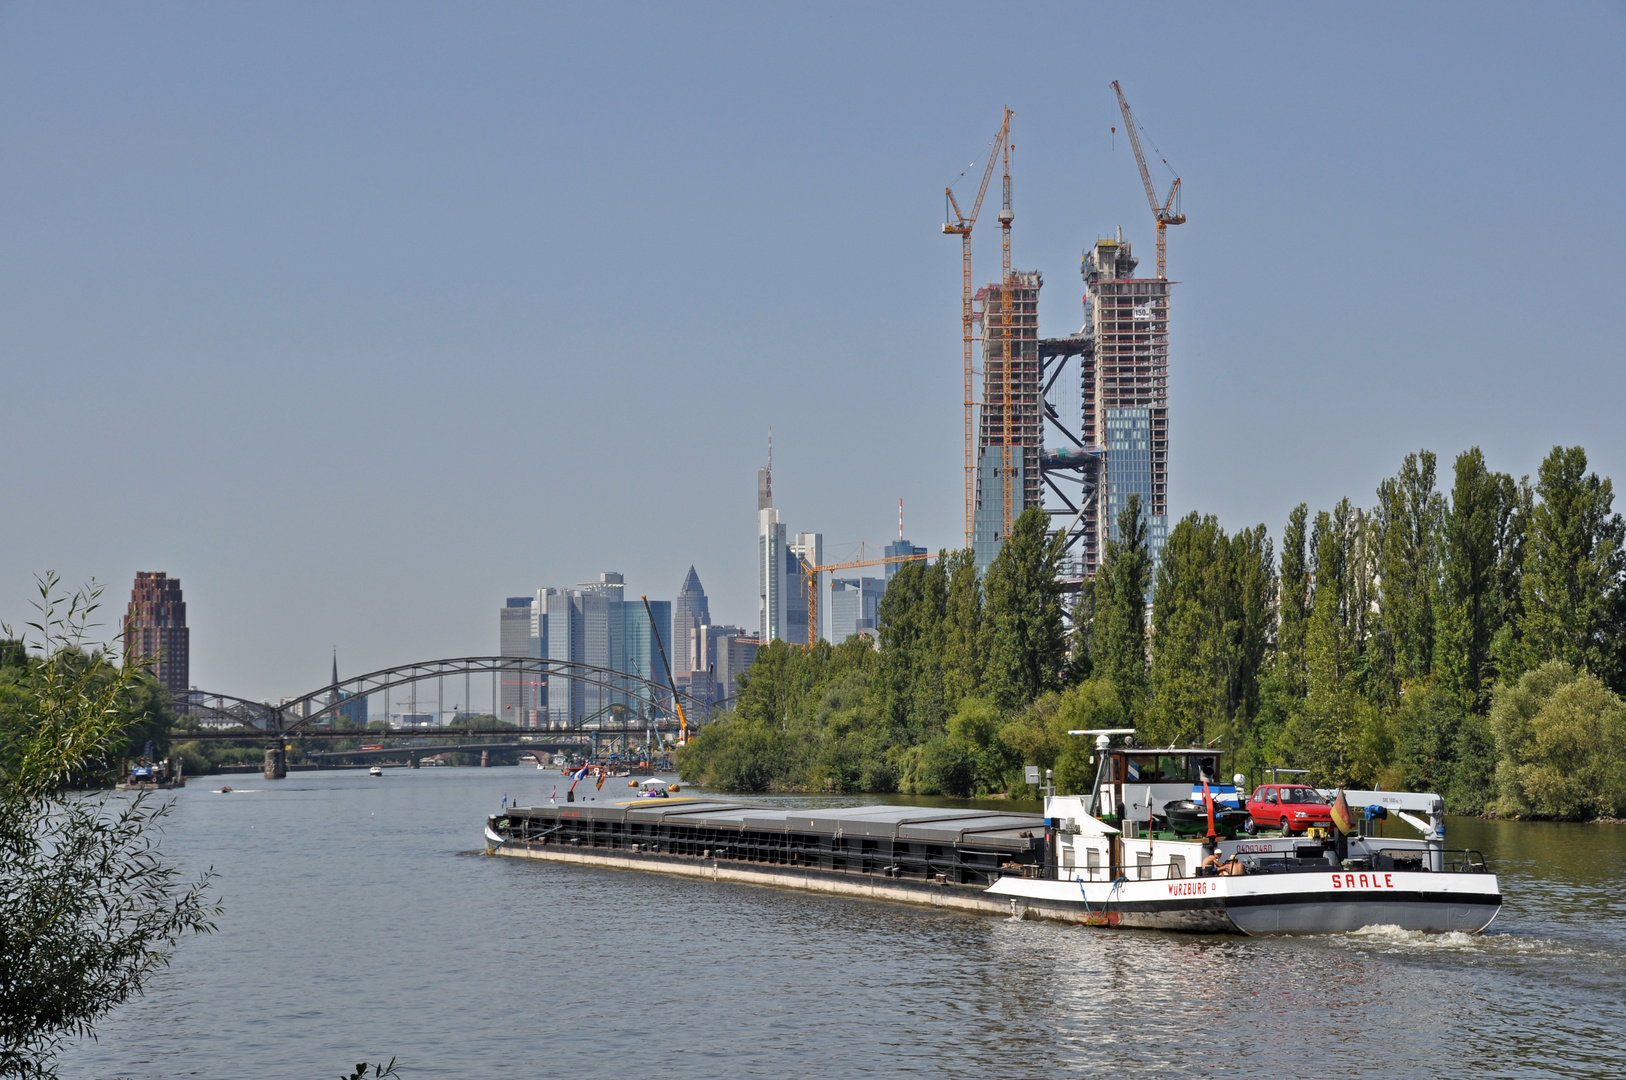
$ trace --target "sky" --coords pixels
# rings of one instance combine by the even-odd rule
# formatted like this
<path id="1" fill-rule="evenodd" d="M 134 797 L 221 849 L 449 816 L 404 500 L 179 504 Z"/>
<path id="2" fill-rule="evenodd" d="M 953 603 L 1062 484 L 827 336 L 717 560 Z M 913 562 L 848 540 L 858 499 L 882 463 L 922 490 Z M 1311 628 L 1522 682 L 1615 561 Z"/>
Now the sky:
<path id="1" fill-rule="evenodd" d="M 1120 227 L 1149 271 L 1152 221 L 1109 83 L 1120 79 L 1141 126 L 1181 179 L 1187 223 L 1171 229 L 1171 517 L 1212 512 L 1226 528 L 1280 526 L 1295 504 L 1364 503 L 1410 450 L 1436 451 L 1444 482 L 1457 452 L 1479 445 L 1494 469 L 1532 476 L 1552 445 L 1583 445 L 1599 474 L 1626 478 L 1621 425 L 1626 259 L 1626 6 L 1558 5 L 549 5 L 0 3 L 0 431 L 7 460 L 0 514 L 0 621 L 26 623 L 36 573 L 106 586 L 102 636 L 113 633 L 138 569 L 180 577 L 189 609 L 192 682 L 206 690 L 270 699 L 322 686 L 335 648 L 342 675 L 446 656 L 495 653 L 502 599 L 621 571 L 632 594 L 671 599 L 694 564 L 719 622 L 757 627 L 755 476 L 773 428 L 775 500 L 790 531 L 822 531 L 828 560 L 894 538 L 900 497 L 911 541 L 958 548 L 963 531 L 959 242 L 942 234 L 944 186 L 974 196 L 973 160 L 1013 109 L 1014 265 L 1043 272 L 1041 335 L 1079 329 L 1081 249 Z M 999 275 L 998 231 L 990 208 L 973 234 L 977 281 Z"/>

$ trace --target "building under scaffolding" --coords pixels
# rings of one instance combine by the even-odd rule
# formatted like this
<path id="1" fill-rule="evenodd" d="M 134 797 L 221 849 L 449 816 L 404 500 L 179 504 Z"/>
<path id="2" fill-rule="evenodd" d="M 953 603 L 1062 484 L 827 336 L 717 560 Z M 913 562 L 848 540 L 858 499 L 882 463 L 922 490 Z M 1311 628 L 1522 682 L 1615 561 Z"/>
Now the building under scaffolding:
<path id="1" fill-rule="evenodd" d="M 990 284 L 976 294 L 974 313 L 982 328 L 982 397 L 979 413 L 973 543 L 978 571 L 985 571 L 997 555 L 1014 520 L 1029 506 L 1042 504 L 1044 496 L 1040 462 L 1043 439 L 1043 420 L 1037 310 L 1042 278 L 1038 272 L 1012 272 L 1009 284 Z"/>

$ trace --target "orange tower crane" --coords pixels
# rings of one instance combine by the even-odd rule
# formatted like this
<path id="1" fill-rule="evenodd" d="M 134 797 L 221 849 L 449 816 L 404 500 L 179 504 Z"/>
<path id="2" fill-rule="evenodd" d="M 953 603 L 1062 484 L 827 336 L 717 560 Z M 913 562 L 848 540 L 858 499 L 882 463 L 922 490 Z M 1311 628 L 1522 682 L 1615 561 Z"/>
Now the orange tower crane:
<path id="1" fill-rule="evenodd" d="M 1158 203 L 1158 197 L 1143 154 L 1132 113 L 1118 82 L 1114 80 L 1111 84 L 1117 97 L 1148 200 L 1156 221 L 1156 267 L 1158 279 L 1166 279 L 1166 259 L 1165 236 L 1166 226 L 1185 223 L 1186 217 L 1174 207 L 1180 191 L 1180 178 L 1176 176 L 1162 204 Z"/>
<path id="2" fill-rule="evenodd" d="M 1008 138 L 1012 113 L 1007 107 L 989 152 L 984 174 L 969 216 L 960 210 L 951 188 L 945 188 L 947 222 L 942 227 L 943 233 L 962 236 L 962 321 L 964 356 L 964 474 L 965 496 L 965 546 L 971 548 L 974 510 L 974 428 L 973 361 L 973 287 L 971 241 L 972 230 L 991 179 L 993 169 Z M 1009 267 L 1007 224 L 1005 268 L 1008 277 Z"/>
<path id="3" fill-rule="evenodd" d="M 818 642 L 818 615 L 817 584 L 821 573 L 858 568 L 897 564 L 926 560 L 931 557 L 926 553 L 871 559 L 863 559 L 863 545 L 861 544 L 860 559 L 816 566 L 803 559 L 801 564 L 808 607 L 808 624 L 807 647 L 811 647 Z"/>

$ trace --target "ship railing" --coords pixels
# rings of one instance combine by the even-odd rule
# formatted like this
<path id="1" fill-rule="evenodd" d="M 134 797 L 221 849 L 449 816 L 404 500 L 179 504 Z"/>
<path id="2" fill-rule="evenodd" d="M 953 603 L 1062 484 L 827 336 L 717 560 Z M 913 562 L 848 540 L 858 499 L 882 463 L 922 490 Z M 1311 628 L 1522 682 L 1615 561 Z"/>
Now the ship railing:
<path id="1" fill-rule="evenodd" d="M 1476 873 L 1483 874 L 1492 873 L 1481 853 L 1474 849 L 1446 849 L 1444 853 L 1445 859 L 1445 873 Z"/>

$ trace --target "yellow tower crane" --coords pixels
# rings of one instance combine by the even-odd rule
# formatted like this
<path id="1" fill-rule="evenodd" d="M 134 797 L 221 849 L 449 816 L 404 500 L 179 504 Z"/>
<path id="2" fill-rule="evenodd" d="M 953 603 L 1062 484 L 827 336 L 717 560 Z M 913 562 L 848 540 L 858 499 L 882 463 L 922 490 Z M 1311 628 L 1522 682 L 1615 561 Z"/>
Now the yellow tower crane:
<path id="1" fill-rule="evenodd" d="M 1117 97 L 1148 200 L 1156 221 L 1156 270 L 1158 279 L 1166 279 L 1165 226 L 1185 223 L 1186 217 L 1175 208 L 1181 184 L 1180 178 L 1176 176 L 1163 203 L 1159 206 L 1158 197 L 1143 154 L 1131 110 L 1118 82 L 1114 80 L 1111 84 Z"/>
<path id="2" fill-rule="evenodd" d="M 951 188 L 945 188 L 946 220 L 942 228 L 943 233 L 962 236 L 962 323 L 964 355 L 964 469 L 965 501 L 965 546 L 971 548 L 974 510 L 974 471 L 973 316 L 973 289 L 971 235 L 994 169 L 1008 138 L 1010 121 L 1014 114 L 1007 107 L 988 154 L 984 174 L 969 216 L 960 210 Z M 1009 276 L 1008 222 L 1006 224 L 1005 271 Z"/>
<path id="3" fill-rule="evenodd" d="M 817 584 L 821 573 L 868 567 L 897 564 L 927 560 L 930 556 L 926 553 L 887 557 L 878 559 L 864 559 L 863 554 L 863 544 L 861 544 L 860 558 L 856 560 L 815 566 L 802 558 L 801 565 L 808 608 L 808 632 L 806 641 L 807 647 L 813 647 L 818 642 L 818 615 Z M 834 580 L 830 586 L 834 590 Z"/>

